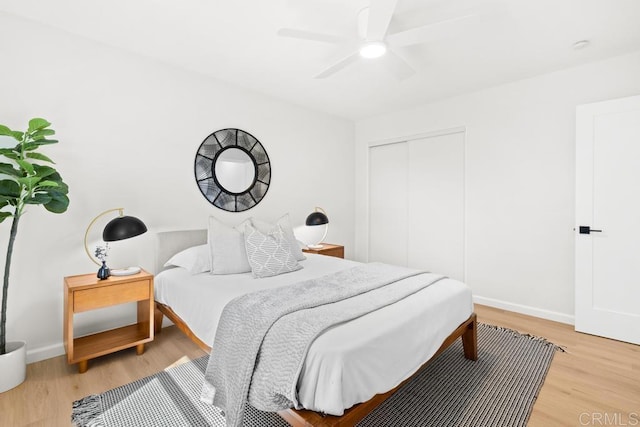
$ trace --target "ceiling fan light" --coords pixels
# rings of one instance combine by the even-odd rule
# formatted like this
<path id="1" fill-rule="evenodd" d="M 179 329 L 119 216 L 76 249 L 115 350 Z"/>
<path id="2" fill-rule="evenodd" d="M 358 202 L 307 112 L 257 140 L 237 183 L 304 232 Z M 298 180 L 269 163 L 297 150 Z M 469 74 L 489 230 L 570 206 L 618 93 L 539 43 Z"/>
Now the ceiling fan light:
<path id="1" fill-rule="evenodd" d="M 385 43 L 380 41 L 373 41 L 369 42 L 365 42 L 359 49 L 359 54 L 364 58 L 377 58 L 383 56 L 386 52 L 387 48 Z"/>

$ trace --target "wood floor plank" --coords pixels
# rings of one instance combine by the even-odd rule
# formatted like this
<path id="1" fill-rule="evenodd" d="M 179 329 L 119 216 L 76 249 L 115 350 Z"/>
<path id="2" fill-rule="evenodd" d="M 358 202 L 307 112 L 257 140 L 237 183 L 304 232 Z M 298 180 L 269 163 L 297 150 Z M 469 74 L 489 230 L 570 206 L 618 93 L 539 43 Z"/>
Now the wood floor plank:
<path id="1" fill-rule="evenodd" d="M 89 370 L 83 374 L 78 374 L 76 365 L 67 365 L 66 357 L 62 356 L 31 364 L 27 368 L 27 381 L 13 390 L 0 394 L 0 426 L 66 426 L 71 426 L 70 418 L 72 402 L 90 394 L 100 393 L 110 389 L 153 374 L 175 364 L 196 358 L 206 354 L 174 327 L 167 327 L 148 345 L 144 355 L 136 356 L 135 347 L 89 361 Z"/>
<path id="2" fill-rule="evenodd" d="M 618 421 L 616 425 L 640 425 L 640 346 L 574 332 L 572 326 L 476 304 L 479 321 L 509 328 L 545 338 L 564 348 L 566 352 L 556 354 L 533 410 L 529 423 L 533 427 L 596 425 L 604 425 L 605 415 Z M 76 366 L 68 365 L 63 356 L 28 365 L 26 382 L 13 390 L 0 394 L 0 426 L 70 426 L 71 402 L 87 395 L 102 392 L 206 354 L 174 327 L 164 329 L 141 356 L 136 356 L 134 348 L 91 360 L 86 374 L 78 374 Z"/>
<path id="3" fill-rule="evenodd" d="M 640 346 L 630 344 L 595 336 L 575 332 L 572 326 L 476 304 L 476 310 L 479 321 L 515 329 L 520 332 L 543 337 L 565 349 L 564 353 L 558 352 L 555 356 L 535 405 L 528 425 L 544 427 L 550 426 L 611 425 L 640 425 L 640 372 L 634 367 L 640 358 Z M 616 424 L 604 424 L 607 416 L 609 420 L 617 420 Z"/>

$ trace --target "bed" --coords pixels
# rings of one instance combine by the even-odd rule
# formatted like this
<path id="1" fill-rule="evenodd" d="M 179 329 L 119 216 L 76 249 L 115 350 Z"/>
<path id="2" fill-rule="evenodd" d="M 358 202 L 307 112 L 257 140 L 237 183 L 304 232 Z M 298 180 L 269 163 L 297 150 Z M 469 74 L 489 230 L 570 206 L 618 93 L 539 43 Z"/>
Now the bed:
<path id="1" fill-rule="evenodd" d="M 458 338 L 462 337 L 465 358 L 476 360 L 476 321 L 473 313 L 470 288 L 458 281 L 445 278 L 403 300 L 325 331 L 310 346 L 298 382 L 299 403 L 306 409 L 280 411 L 280 415 L 294 426 L 318 426 L 353 425 L 379 404 L 429 360 L 447 347 Z M 227 302 L 241 294 L 271 287 L 283 286 L 357 266 L 357 262 L 308 253 L 301 270 L 269 278 L 253 279 L 250 273 L 217 276 L 206 273 L 192 275 L 183 268 L 163 268 L 165 262 L 174 254 L 184 249 L 206 243 L 207 239 L 206 229 L 158 233 L 155 266 L 156 332 L 160 332 L 162 316 L 166 316 L 203 349 L 210 352 L 220 315 Z"/>

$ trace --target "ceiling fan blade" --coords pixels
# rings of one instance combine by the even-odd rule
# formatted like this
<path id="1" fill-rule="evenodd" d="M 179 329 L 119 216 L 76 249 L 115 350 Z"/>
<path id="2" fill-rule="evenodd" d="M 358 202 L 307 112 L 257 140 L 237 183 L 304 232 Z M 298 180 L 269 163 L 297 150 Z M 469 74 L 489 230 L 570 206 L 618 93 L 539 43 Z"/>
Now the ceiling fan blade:
<path id="1" fill-rule="evenodd" d="M 322 33 L 318 33 L 310 31 L 287 28 L 282 28 L 277 31 L 278 36 L 291 38 L 308 40 L 334 44 L 339 44 L 344 42 L 347 40 L 345 37 L 329 34 Z"/>
<path id="2" fill-rule="evenodd" d="M 381 41 L 384 39 L 392 17 L 394 13 L 398 0 L 371 0 L 369 10 L 369 14 L 366 32 L 366 39 L 372 41 Z"/>
<path id="3" fill-rule="evenodd" d="M 398 81 L 402 81 L 407 79 L 416 73 L 415 69 L 405 60 L 403 58 L 391 51 L 387 51 L 388 56 L 387 65 L 390 71 Z"/>
<path id="4" fill-rule="evenodd" d="M 359 58 L 359 52 L 355 52 L 344 58 L 339 61 L 315 76 L 313 77 L 316 79 L 322 79 L 332 75 L 337 72 L 341 70 L 354 62 Z"/>
<path id="5" fill-rule="evenodd" d="M 475 15 L 464 15 L 455 18 L 439 22 L 418 27 L 397 33 L 388 35 L 386 41 L 392 47 L 400 47 L 413 45 L 453 36 L 463 31 L 468 29 Z"/>

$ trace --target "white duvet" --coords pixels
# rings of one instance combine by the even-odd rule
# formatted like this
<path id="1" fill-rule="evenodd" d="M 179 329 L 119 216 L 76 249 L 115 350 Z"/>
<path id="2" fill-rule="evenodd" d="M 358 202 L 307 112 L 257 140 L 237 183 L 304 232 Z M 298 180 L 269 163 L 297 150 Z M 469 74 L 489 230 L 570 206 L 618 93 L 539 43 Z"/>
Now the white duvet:
<path id="1" fill-rule="evenodd" d="M 334 415 L 342 415 L 345 409 L 391 389 L 410 376 L 435 353 L 447 336 L 473 313 L 471 291 L 464 283 L 451 279 L 444 279 L 402 301 L 325 331 L 311 346 L 298 382 L 299 401 L 305 408 Z M 307 254 L 307 260 L 300 261 L 304 268 L 295 272 L 255 280 L 250 273 L 229 275 L 212 275 L 208 273 L 192 275 L 182 268 L 166 270 L 155 277 L 155 300 L 171 307 L 199 339 L 211 346 L 219 318 L 226 303 L 239 295 L 256 290 L 287 285 L 354 266 L 359 263 L 326 256 Z"/>

